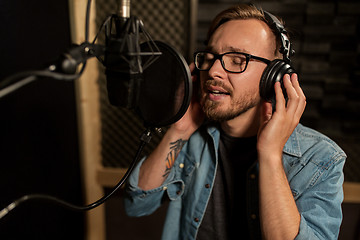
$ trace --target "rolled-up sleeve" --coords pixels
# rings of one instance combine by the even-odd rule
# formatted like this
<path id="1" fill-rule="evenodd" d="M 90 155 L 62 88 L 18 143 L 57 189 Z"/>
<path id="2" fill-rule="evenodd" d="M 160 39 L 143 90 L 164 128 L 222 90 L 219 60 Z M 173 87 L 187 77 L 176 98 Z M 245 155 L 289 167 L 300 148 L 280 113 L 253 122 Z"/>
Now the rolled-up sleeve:
<path id="1" fill-rule="evenodd" d="M 142 190 L 138 185 L 139 174 L 140 168 L 142 164 L 146 158 L 143 158 L 137 165 L 129 177 L 126 188 L 126 192 L 124 200 L 124 204 L 127 215 L 136 217 L 143 216 L 151 214 L 160 207 L 165 193 L 170 200 L 175 200 L 183 194 L 184 188 L 184 184 L 182 180 L 174 180 L 175 176 L 174 170 L 170 172 L 167 178 L 161 186 L 150 190 Z"/>
<path id="2" fill-rule="evenodd" d="M 343 173 L 343 168 L 345 161 L 345 156 L 341 156 L 335 160 L 331 166 L 322 172 L 320 176 L 315 180 L 313 185 L 304 192 L 296 201 L 297 206 L 301 215 L 301 218 L 299 232 L 295 240 L 322 239 L 337 239 L 338 237 L 340 227 L 342 220 L 342 211 L 341 206 L 343 199 L 343 190 L 342 186 L 344 178 Z M 325 169 L 326 165 L 321 167 Z"/>

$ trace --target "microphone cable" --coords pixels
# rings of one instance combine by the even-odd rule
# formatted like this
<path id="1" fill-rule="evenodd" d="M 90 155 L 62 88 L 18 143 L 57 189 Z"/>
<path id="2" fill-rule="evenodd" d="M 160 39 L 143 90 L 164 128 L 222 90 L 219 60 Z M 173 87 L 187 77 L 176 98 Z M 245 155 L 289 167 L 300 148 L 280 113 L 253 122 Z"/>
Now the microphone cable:
<path id="1" fill-rule="evenodd" d="M 116 192 L 119 188 L 123 186 L 141 156 L 142 151 L 146 145 L 146 144 L 150 142 L 151 138 L 151 129 L 146 129 L 140 138 L 141 142 L 134 158 L 128 169 L 124 175 L 114 188 L 109 193 L 98 200 L 88 205 L 84 206 L 78 206 L 67 202 L 58 198 L 49 195 L 41 194 L 32 194 L 26 195 L 14 201 L 0 211 L 0 221 L 4 217 L 11 211 L 18 206 L 24 202 L 37 200 L 38 201 L 43 201 L 53 203 L 68 209 L 76 211 L 87 211 L 97 207 L 102 204 Z"/>

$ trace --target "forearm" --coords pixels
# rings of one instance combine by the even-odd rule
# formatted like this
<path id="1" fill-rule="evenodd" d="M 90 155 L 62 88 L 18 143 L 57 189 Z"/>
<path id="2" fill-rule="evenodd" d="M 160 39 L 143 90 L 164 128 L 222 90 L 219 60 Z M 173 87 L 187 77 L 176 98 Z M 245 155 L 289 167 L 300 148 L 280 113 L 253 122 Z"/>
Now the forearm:
<path id="1" fill-rule="evenodd" d="M 281 157 L 278 156 L 273 158 L 278 158 L 273 161 L 272 157 L 268 155 L 263 157 L 259 157 L 259 180 L 260 216 L 263 235 L 265 239 L 294 239 L 298 234 L 300 223 L 300 215 L 294 199 L 282 165 Z"/>
<path id="2" fill-rule="evenodd" d="M 170 128 L 164 136 L 160 143 L 144 162 L 141 167 L 140 170 L 138 185 L 140 189 L 147 190 L 152 189 L 160 186 L 164 182 L 168 175 L 177 157 L 183 146 L 189 137 L 189 134 L 183 133 Z"/>

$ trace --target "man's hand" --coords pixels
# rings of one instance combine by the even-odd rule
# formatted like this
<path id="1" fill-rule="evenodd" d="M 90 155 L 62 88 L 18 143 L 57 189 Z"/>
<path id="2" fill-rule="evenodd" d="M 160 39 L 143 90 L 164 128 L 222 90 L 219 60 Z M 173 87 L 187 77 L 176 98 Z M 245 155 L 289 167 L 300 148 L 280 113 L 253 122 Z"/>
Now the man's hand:
<path id="1" fill-rule="evenodd" d="M 204 120 L 204 114 L 201 107 L 198 99 L 199 83 L 200 80 L 198 75 L 195 74 L 195 65 L 196 64 L 192 63 L 189 66 L 192 74 L 193 90 L 193 94 L 190 105 L 189 105 L 188 109 L 184 115 L 180 120 L 173 124 L 169 130 L 175 130 L 176 132 L 181 134 L 183 138 L 188 139 L 192 134 L 194 132 L 198 129 L 203 122 Z"/>
<path id="2" fill-rule="evenodd" d="M 292 74 L 291 77 L 286 73 L 283 80 L 286 91 L 288 95 L 288 102 L 286 103 L 281 87 L 280 82 L 276 82 L 274 87 L 276 96 L 276 110 L 273 114 L 271 104 L 267 102 L 263 102 L 258 135 L 258 150 L 259 154 L 276 154 L 281 157 L 283 148 L 288 139 L 298 124 L 306 106 L 306 98 L 299 84 L 297 74 Z"/>

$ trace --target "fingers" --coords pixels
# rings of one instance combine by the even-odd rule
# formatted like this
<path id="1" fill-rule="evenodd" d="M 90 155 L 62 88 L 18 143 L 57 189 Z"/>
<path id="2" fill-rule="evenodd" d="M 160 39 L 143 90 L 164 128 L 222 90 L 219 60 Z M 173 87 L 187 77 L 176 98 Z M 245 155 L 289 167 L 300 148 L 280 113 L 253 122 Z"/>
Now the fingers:
<path id="1" fill-rule="evenodd" d="M 306 98 L 302 90 L 298 81 L 298 77 L 296 73 L 291 74 L 293 75 L 285 74 L 283 80 L 284 86 L 288 96 L 288 101 L 286 105 L 280 82 L 276 82 L 274 86 L 276 97 L 276 112 L 281 113 L 287 113 L 288 117 L 292 118 L 295 123 L 298 123 L 305 109 L 306 103 Z"/>
<path id="2" fill-rule="evenodd" d="M 296 91 L 299 99 L 297 110 L 296 109 L 295 116 L 299 118 L 300 118 L 304 111 L 306 106 L 306 97 L 298 81 L 298 76 L 295 74 L 294 73 L 291 77 L 291 80 L 292 84 Z"/>
<path id="3" fill-rule="evenodd" d="M 306 98 L 299 84 L 297 74 L 293 73 L 290 78 L 290 74 L 286 74 L 283 79 L 284 84 L 288 97 L 288 102 L 286 108 L 287 113 L 292 115 L 296 121 L 299 121 L 305 109 L 306 103 Z M 285 107 L 282 103 L 282 108 L 280 107 L 281 109 L 285 109 Z M 281 88 L 280 85 L 278 88 L 282 89 Z M 276 100 L 278 101 L 278 97 Z M 277 107 L 278 109 L 278 104 Z"/>
<path id="4" fill-rule="evenodd" d="M 276 110 L 277 112 L 284 111 L 286 106 L 285 106 L 286 104 L 285 97 L 284 97 L 280 82 L 275 82 L 274 88 L 275 92 L 276 104 Z"/>
<path id="5" fill-rule="evenodd" d="M 289 74 L 286 74 L 283 79 L 284 85 L 288 96 L 287 111 L 293 114 L 296 112 L 300 98 L 299 100 L 299 96 L 292 82 Z M 295 77 L 296 76 L 293 76 L 293 81 Z M 297 76 L 296 79 L 297 81 Z"/>

